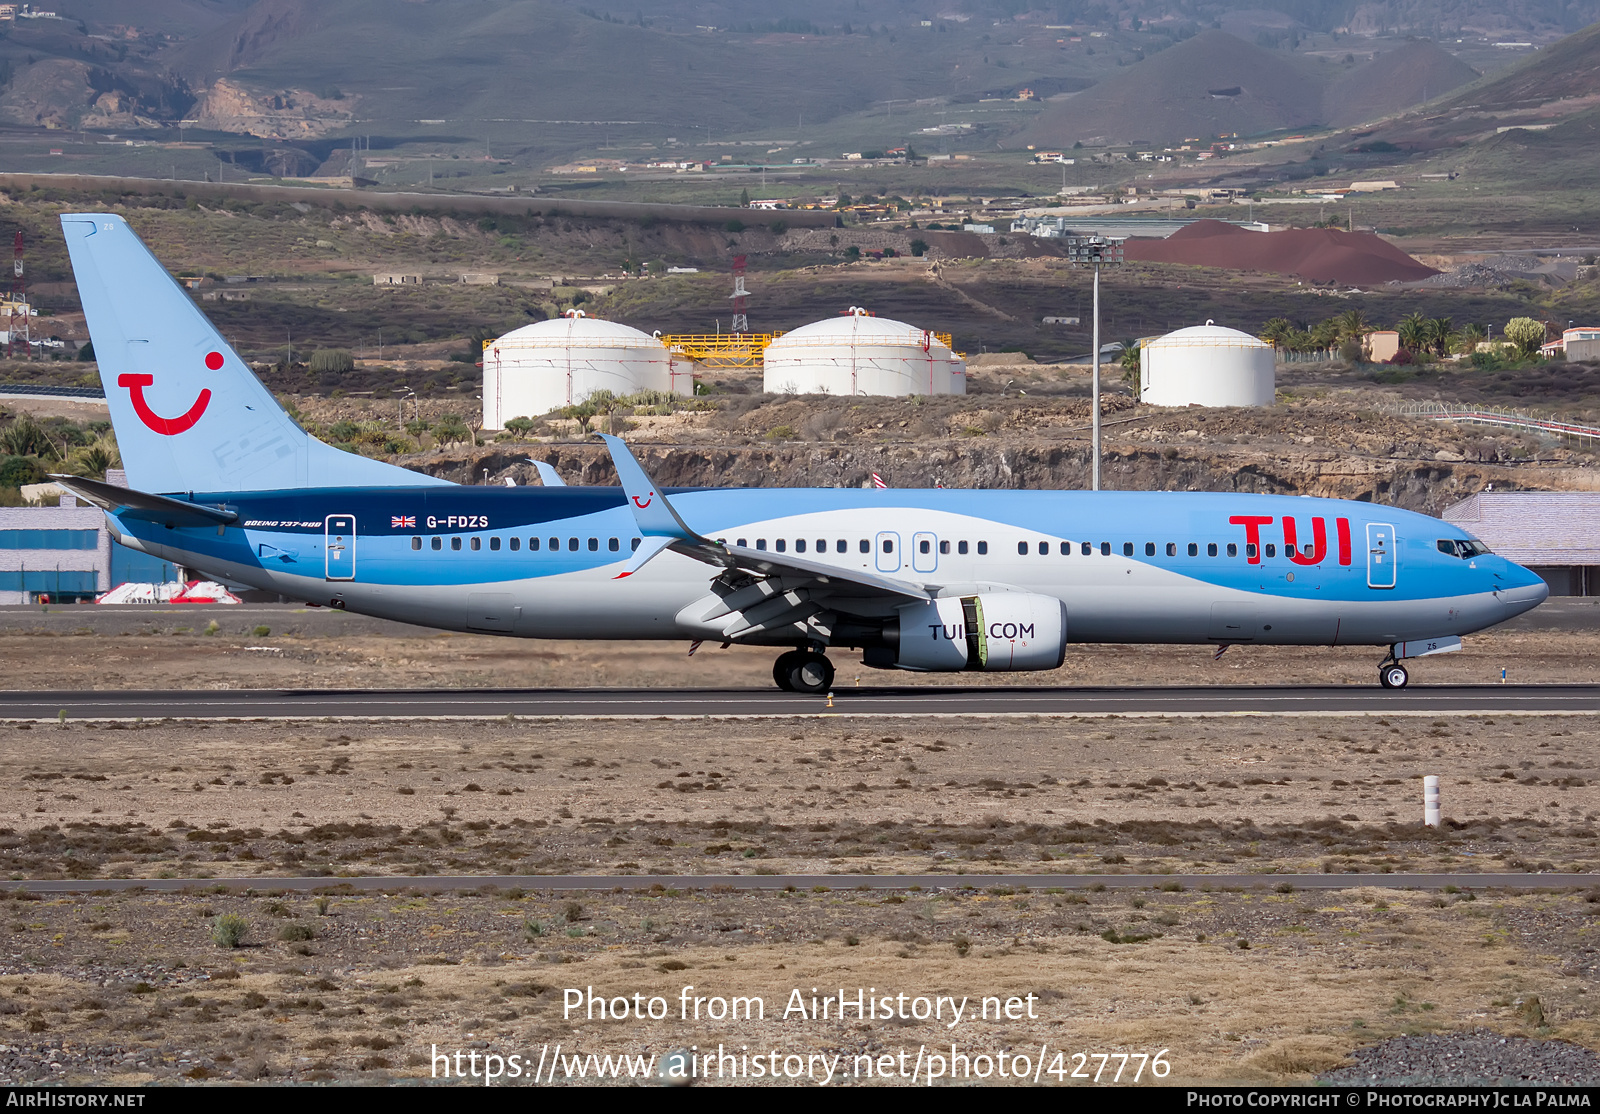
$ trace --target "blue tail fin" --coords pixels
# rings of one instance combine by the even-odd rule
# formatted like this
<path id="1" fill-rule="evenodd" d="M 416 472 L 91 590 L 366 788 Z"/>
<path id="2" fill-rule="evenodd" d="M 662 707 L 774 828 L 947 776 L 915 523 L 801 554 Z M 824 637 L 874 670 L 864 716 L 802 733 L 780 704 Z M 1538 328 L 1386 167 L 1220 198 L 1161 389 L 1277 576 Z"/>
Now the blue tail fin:
<path id="1" fill-rule="evenodd" d="M 65 214 L 62 225 L 129 485 L 145 492 L 238 491 L 344 486 L 391 487 L 443 484 L 448 482 L 338 450 L 313 438 L 298 427 L 119 215 Z"/>

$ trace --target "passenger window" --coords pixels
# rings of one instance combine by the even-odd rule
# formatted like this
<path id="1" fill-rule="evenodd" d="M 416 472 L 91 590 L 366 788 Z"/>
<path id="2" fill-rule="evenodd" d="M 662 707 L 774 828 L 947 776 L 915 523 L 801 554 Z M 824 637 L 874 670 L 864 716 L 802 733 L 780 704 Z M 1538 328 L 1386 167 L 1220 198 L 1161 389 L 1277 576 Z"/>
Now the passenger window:
<path id="1" fill-rule="evenodd" d="M 941 555 L 948 555 L 950 552 L 950 543 L 946 540 L 941 540 L 939 544 L 939 551 Z"/>
<path id="2" fill-rule="evenodd" d="M 869 539 L 861 539 L 859 542 L 859 551 L 864 554 L 871 552 Z"/>
<path id="3" fill-rule="evenodd" d="M 1083 542 L 1081 545 L 1081 551 L 1082 555 L 1091 555 L 1093 550 L 1092 544 L 1088 542 Z"/>
<path id="4" fill-rule="evenodd" d="M 1021 541 L 1017 543 L 1017 550 L 1020 555 L 1026 555 L 1029 551 L 1029 547 L 1027 541 Z"/>
<path id="5" fill-rule="evenodd" d="M 421 538 L 414 536 L 411 540 L 411 546 L 412 550 L 421 550 Z"/>
<path id="6" fill-rule="evenodd" d="M 1271 558 L 1276 556 L 1276 545 L 1273 543 L 1267 543 L 1265 547 L 1265 556 Z"/>
<path id="7" fill-rule="evenodd" d="M 1123 545 L 1123 556 L 1134 556 L 1134 544 L 1130 542 L 1125 542 Z"/>
<path id="8" fill-rule="evenodd" d="M 537 537 L 530 537 L 528 540 L 528 548 L 530 552 L 535 552 L 540 550 L 541 546 L 541 539 Z"/>
<path id="9" fill-rule="evenodd" d="M 579 539 L 575 537 L 569 537 L 568 542 L 568 550 L 572 552 L 578 551 L 579 547 Z"/>
<path id="10" fill-rule="evenodd" d="M 796 540 L 795 549 L 796 553 L 805 553 L 807 550 L 807 544 L 806 539 L 801 538 Z"/>
<path id="11" fill-rule="evenodd" d="M 1285 543 L 1284 550 L 1285 556 L 1294 556 L 1296 551 L 1296 545 L 1289 543 Z"/>
<path id="12" fill-rule="evenodd" d="M 1105 556 L 1109 556 L 1111 552 L 1111 547 L 1109 542 L 1101 542 L 1100 549 L 1101 555 Z"/>
<path id="13" fill-rule="evenodd" d="M 1059 545 L 1059 551 L 1060 555 L 1065 556 L 1071 555 L 1072 547 L 1070 542 L 1061 542 Z"/>
<path id="14" fill-rule="evenodd" d="M 1228 543 L 1226 549 L 1227 557 L 1237 557 L 1237 543 Z"/>
<path id="15" fill-rule="evenodd" d="M 965 540 L 960 540 L 957 545 L 957 552 L 961 555 L 966 555 L 968 552 L 968 542 Z"/>
<path id="16" fill-rule="evenodd" d="M 919 545 L 919 549 L 922 554 L 930 554 L 932 551 L 932 545 L 931 541 L 925 539 L 920 541 Z"/>
<path id="17" fill-rule="evenodd" d="M 1246 556 L 1250 559 L 1256 559 L 1258 551 L 1256 543 L 1246 543 Z"/>
<path id="18" fill-rule="evenodd" d="M 988 551 L 988 545 L 987 541 L 979 541 L 977 544 L 977 555 L 987 555 Z"/>
<path id="19" fill-rule="evenodd" d="M 497 536 L 492 536 L 489 541 L 489 547 L 491 551 L 498 551 L 501 547 L 501 539 Z"/>
<path id="20" fill-rule="evenodd" d="M 786 552 L 787 546 L 786 540 L 780 538 L 775 541 L 775 548 L 777 552 Z"/>
<path id="21" fill-rule="evenodd" d="M 431 548 L 436 551 L 440 550 L 442 547 L 442 540 L 436 536 L 431 539 Z"/>
<path id="22" fill-rule="evenodd" d="M 1175 557 L 1177 554 L 1177 544 L 1169 542 L 1166 546 L 1165 552 L 1167 557 Z"/>
<path id="23" fill-rule="evenodd" d="M 882 543 L 882 553 L 889 554 L 894 552 L 894 541 L 891 539 L 884 539 Z"/>
<path id="24" fill-rule="evenodd" d="M 1190 542 L 1187 547 L 1187 556 L 1194 557 L 1198 555 L 1198 544 Z"/>
<path id="25" fill-rule="evenodd" d="M 592 552 L 597 552 L 599 548 L 598 538 L 593 537 L 588 538 L 588 549 Z"/>
<path id="26" fill-rule="evenodd" d="M 763 538 L 757 538 L 755 548 L 759 551 L 765 551 L 767 547 L 767 540 Z"/>
<path id="27" fill-rule="evenodd" d="M 1216 557 L 1218 554 L 1218 547 L 1216 543 L 1208 543 L 1207 548 L 1207 555 L 1211 557 Z"/>
<path id="28" fill-rule="evenodd" d="M 516 537 L 510 537 L 508 540 L 509 549 L 514 552 L 520 550 L 520 539 Z"/>
<path id="29" fill-rule="evenodd" d="M 550 551 L 554 552 L 560 550 L 560 539 L 555 537 L 550 537 L 548 547 Z"/>
<path id="30" fill-rule="evenodd" d="M 1145 556 L 1156 556 L 1156 547 L 1155 543 L 1146 542 L 1145 547 Z"/>
<path id="31" fill-rule="evenodd" d="M 460 537 L 453 537 L 451 540 L 451 549 L 458 552 L 462 547 L 462 541 Z"/>
<path id="32" fill-rule="evenodd" d="M 636 552 L 642 543 L 642 538 L 638 537 L 631 538 L 630 549 L 632 552 Z"/>
<path id="33" fill-rule="evenodd" d="M 608 548 L 610 552 L 618 552 L 620 549 L 619 539 L 615 537 L 611 537 L 608 541 Z"/>
<path id="34" fill-rule="evenodd" d="M 748 547 L 748 540 L 744 538 L 740 538 L 736 540 L 736 546 L 743 548 Z"/>
<path id="35" fill-rule="evenodd" d="M 1048 541 L 1041 540 L 1037 544 L 1038 551 L 1040 555 L 1048 555 L 1050 551 L 1050 547 Z"/>
<path id="36" fill-rule="evenodd" d="M 836 552 L 841 554 L 848 553 L 848 543 L 846 539 L 837 539 L 835 544 Z M 819 543 L 819 549 L 826 550 L 825 540 Z"/>
<path id="37" fill-rule="evenodd" d="M 471 548 L 474 552 L 480 550 L 482 546 L 482 538 L 475 536 L 471 538 Z"/>

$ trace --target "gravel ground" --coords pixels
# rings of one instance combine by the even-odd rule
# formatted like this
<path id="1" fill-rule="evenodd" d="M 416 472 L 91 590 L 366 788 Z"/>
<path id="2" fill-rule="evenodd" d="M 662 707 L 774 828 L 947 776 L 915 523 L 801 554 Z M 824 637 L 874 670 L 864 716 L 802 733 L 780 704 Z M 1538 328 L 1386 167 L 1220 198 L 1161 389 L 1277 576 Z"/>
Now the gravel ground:
<path id="1" fill-rule="evenodd" d="M 1350 1053 L 1357 1063 L 1317 1076 L 1320 1082 L 1393 1086 L 1600 1086 L 1600 1057 L 1592 1051 L 1562 1040 L 1538 1040 L 1478 1030 L 1466 1033 L 1397 1037 Z"/>

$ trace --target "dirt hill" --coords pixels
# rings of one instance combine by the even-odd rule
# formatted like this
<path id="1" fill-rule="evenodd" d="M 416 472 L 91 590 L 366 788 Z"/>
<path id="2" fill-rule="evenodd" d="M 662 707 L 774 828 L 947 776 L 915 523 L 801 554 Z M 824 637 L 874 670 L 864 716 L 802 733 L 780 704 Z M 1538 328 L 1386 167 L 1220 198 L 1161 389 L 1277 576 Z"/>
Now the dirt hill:
<path id="1" fill-rule="evenodd" d="M 1414 281 L 1437 273 L 1372 233 L 1348 233 L 1337 229 L 1290 229 L 1262 234 L 1221 222 L 1206 220 L 1190 225 L 1166 240 L 1132 239 L 1126 243 L 1126 258 L 1132 259 L 1294 275 L 1310 281 L 1371 286 L 1391 281 Z"/>
<path id="2" fill-rule="evenodd" d="M 1353 68 L 1330 84 L 1325 95 L 1325 122 L 1342 127 L 1371 121 L 1444 95 L 1477 79 L 1477 72 L 1432 42 L 1418 40 L 1378 56 L 1371 61 Z"/>
<path id="3" fill-rule="evenodd" d="M 1244 135 L 1321 123 L 1323 81 L 1319 65 L 1284 52 L 1264 49 L 1217 30 L 1210 30 L 1147 58 L 1073 98 L 1050 105 L 1016 141 L 1016 145 L 1067 146 L 1079 141 L 1180 143 L 1187 139 L 1205 140 L 1232 133 Z"/>

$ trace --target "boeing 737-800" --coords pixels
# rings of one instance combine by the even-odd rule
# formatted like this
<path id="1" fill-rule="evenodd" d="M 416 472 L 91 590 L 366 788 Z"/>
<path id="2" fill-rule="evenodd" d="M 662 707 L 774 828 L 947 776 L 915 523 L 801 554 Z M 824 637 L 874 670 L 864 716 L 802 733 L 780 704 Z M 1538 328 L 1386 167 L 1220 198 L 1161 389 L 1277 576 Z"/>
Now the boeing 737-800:
<path id="1" fill-rule="evenodd" d="M 61 219 L 129 484 L 128 489 L 66 476 L 60 482 L 103 509 L 117 542 L 214 576 L 329 607 L 439 628 L 551 639 L 677 639 L 783 647 L 773 678 L 789 691 L 827 692 L 834 678 L 829 651 L 860 649 L 865 665 L 916 671 L 1019 671 L 1056 669 L 1072 642 L 1383 646 L 1380 683 L 1396 689 L 1408 681 L 1403 659 L 1459 648 L 1461 636 L 1509 619 L 1546 599 L 1546 583 L 1454 526 L 1416 513 L 1369 503 L 1300 497 L 1214 493 L 863 489 L 658 489 L 621 439 L 606 436 L 621 488 L 552 486 L 528 487 L 463 486 L 339 450 L 308 435 L 285 412 L 119 215 L 74 213 Z"/>

